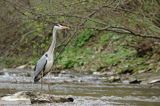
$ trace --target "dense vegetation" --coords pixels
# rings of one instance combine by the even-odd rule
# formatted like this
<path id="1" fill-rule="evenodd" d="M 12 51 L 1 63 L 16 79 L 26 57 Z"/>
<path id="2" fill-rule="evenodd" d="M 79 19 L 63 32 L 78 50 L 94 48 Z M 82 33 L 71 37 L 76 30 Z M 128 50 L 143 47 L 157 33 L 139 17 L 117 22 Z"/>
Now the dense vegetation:
<path id="1" fill-rule="evenodd" d="M 55 67 L 59 69 L 73 69 L 79 71 L 88 71 L 90 72 L 111 70 L 117 73 L 133 72 L 156 71 L 160 71 L 160 49 L 159 51 L 160 43 L 160 4 L 159 0 L 100 0 L 102 1 L 96 0 L 40 0 L 17 0 L 13 1 L 7 0 L 0 0 L 0 7 L 2 12 L 0 18 L 1 19 L 0 26 L 0 38 L 0 50 L 1 48 L 0 57 L 0 62 L 1 67 L 15 67 L 23 64 L 34 65 L 38 59 L 48 48 L 51 42 L 51 29 L 54 22 L 62 23 L 71 27 L 70 31 L 65 31 L 58 34 L 58 41 L 56 51 L 56 55 L 57 59 L 55 63 Z"/>

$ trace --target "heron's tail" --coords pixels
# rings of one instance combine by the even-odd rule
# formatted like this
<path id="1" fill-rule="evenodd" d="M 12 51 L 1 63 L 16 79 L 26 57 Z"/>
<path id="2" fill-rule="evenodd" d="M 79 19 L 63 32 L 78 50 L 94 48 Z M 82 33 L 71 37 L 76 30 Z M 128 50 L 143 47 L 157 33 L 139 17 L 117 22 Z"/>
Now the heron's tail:
<path id="1" fill-rule="evenodd" d="M 41 79 L 39 79 L 36 77 L 34 77 L 34 83 L 36 83 Z"/>
<path id="2" fill-rule="evenodd" d="M 42 78 L 50 72 L 43 72 L 43 76 L 42 77 L 42 73 L 40 73 L 36 75 L 34 75 L 34 79 L 33 77 L 34 80 L 34 83 L 36 83 Z"/>

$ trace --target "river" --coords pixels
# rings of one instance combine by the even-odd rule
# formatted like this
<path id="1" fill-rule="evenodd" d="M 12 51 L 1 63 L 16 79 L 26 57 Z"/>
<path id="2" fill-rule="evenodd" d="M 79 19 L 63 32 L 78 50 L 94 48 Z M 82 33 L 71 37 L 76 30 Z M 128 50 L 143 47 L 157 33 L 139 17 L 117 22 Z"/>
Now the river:
<path id="1" fill-rule="evenodd" d="M 59 103 L 49 104 L 39 104 L 37 105 L 40 106 L 44 106 L 48 105 L 48 106 L 52 105 L 57 106 L 160 106 L 160 86 L 159 84 L 155 85 L 147 84 L 142 85 L 136 84 L 130 84 L 112 83 L 108 83 L 104 82 L 105 77 L 90 75 L 86 74 L 74 73 L 69 72 L 69 73 L 64 72 L 59 74 L 55 76 L 50 74 L 49 76 L 44 78 L 44 80 L 43 84 L 39 83 L 35 84 L 32 83 L 32 79 L 31 75 L 33 74 L 32 71 L 28 70 L 16 70 L 8 69 L 6 70 L 2 70 L 0 76 L 0 96 L 2 96 L 8 94 L 12 94 L 18 91 L 36 91 L 53 94 L 56 95 L 61 95 L 70 96 L 74 98 L 74 102 Z M 37 104 L 33 104 L 33 106 L 36 106 Z"/>

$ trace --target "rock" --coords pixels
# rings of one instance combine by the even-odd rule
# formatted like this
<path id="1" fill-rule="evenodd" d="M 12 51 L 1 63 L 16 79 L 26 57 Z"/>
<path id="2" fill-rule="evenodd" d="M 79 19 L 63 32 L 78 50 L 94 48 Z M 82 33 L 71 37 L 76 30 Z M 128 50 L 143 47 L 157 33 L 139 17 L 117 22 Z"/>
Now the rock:
<path id="1" fill-rule="evenodd" d="M 4 75 L 5 73 L 4 72 L 0 72 L 0 75 Z"/>
<path id="2" fill-rule="evenodd" d="M 26 92 L 19 92 L 12 95 L 6 96 L 5 96 L 0 99 L 0 104 L 6 104 L 4 105 L 9 104 L 18 104 L 16 105 L 21 104 L 26 104 L 24 105 L 28 104 L 32 104 L 31 103 L 29 96 L 24 93 L 28 93 Z"/>
<path id="3" fill-rule="evenodd" d="M 25 65 L 22 65 L 15 68 L 17 69 L 23 69 L 27 68 L 27 67 L 26 63 Z"/>
<path id="4" fill-rule="evenodd" d="M 140 74 L 146 72 L 146 70 L 141 70 L 137 72 L 140 73 Z"/>
<path id="5" fill-rule="evenodd" d="M 106 71 L 104 72 L 95 72 L 91 73 L 94 75 L 101 76 L 112 76 L 116 74 L 112 71 Z"/>
<path id="6" fill-rule="evenodd" d="M 26 64 L 22 65 L 15 68 L 19 70 L 22 69 L 32 69 L 33 70 L 35 66 L 33 65 Z"/>
<path id="7" fill-rule="evenodd" d="M 107 72 L 103 72 L 103 75 L 112 76 L 116 74 L 112 71 L 105 71 Z"/>
<path id="8" fill-rule="evenodd" d="M 131 77 L 128 78 L 127 76 L 125 79 L 122 79 L 122 83 L 125 84 L 140 84 L 142 81 L 134 77 L 129 76 Z"/>
<path id="9" fill-rule="evenodd" d="M 30 65 L 29 67 L 33 70 L 35 67 L 35 65 Z"/>
<path id="10" fill-rule="evenodd" d="M 61 97 L 47 94 L 41 94 L 35 98 L 33 98 L 31 99 L 31 103 L 55 103 L 53 102 L 60 103 L 68 102 L 72 102 L 75 100 L 73 98 L 69 97 L 70 98 L 65 97 Z"/>
<path id="11" fill-rule="evenodd" d="M 133 72 L 133 70 L 131 69 L 127 69 L 125 70 L 124 70 L 120 73 L 123 74 L 130 74 L 130 76 Z"/>
<path id="12" fill-rule="evenodd" d="M 0 100 L 0 106 L 17 106 L 24 105 L 24 106 L 28 105 L 26 106 L 30 105 L 31 105 L 31 104 L 30 100 L 26 100 L 12 101 L 8 101 Z"/>
<path id="13" fill-rule="evenodd" d="M 129 80 L 129 84 L 139 84 L 143 81 L 141 81 L 135 78 L 130 78 Z"/>
<path id="14" fill-rule="evenodd" d="M 130 83 L 129 80 L 123 80 L 122 83 L 125 84 L 129 84 Z"/>
<path id="15" fill-rule="evenodd" d="M 108 78 L 109 82 L 116 82 L 120 81 L 120 77 L 118 76 L 112 76 Z"/>
<path id="16" fill-rule="evenodd" d="M 63 74 L 67 74 L 67 71 L 64 70 L 59 73 Z"/>
<path id="17" fill-rule="evenodd" d="M 159 83 L 160 85 L 160 79 L 156 79 L 152 80 L 148 83 L 150 84 L 154 84 Z"/>
<path id="18" fill-rule="evenodd" d="M 60 103 L 69 102 L 73 102 L 75 100 L 73 98 L 69 97 L 70 98 L 66 98 L 60 97 L 61 98 L 56 98 L 52 96 L 51 96 L 50 100 L 53 102 Z"/>
<path id="19" fill-rule="evenodd" d="M 31 77 L 31 73 L 27 72 L 26 75 L 26 77 Z"/>
<path id="20" fill-rule="evenodd" d="M 101 75 L 101 73 L 99 72 L 93 72 L 93 75 Z"/>
<path id="21" fill-rule="evenodd" d="M 31 92 L 27 91 L 20 91 L 22 92 L 18 92 L 12 95 L 2 97 L 1 100 L 10 101 L 24 100 L 27 100 L 31 98 L 32 97 L 36 97 L 36 95 Z"/>
<path id="22" fill-rule="evenodd" d="M 131 84 L 140 84 L 142 82 L 138 80 L 134 80 L 129 82 Z"/>
<path id="23" fill-rule="evenodd" d="M 72 102 L 75 100 L 71 97 L 67 98 L 69 97 L 63 97 L 52 95 L 47 94 L 43 94 L 39 92 L 25 91 L 20 91 L 22 92 L 18 92 L 14 94 L 9 96 L 5 96 L 0 99 L 0 101 L 3 101 L 3 103 L 10 103 L 8 104 L 15 102 L 13 103 L 18 103 L 22 104 L 22 103 L 26 104 L 26 103 L 30 104 L 39 103 L 52 103 L 56 102 L 57 103 Z M 22 102 L 23 101 L 25 102 Z"/>

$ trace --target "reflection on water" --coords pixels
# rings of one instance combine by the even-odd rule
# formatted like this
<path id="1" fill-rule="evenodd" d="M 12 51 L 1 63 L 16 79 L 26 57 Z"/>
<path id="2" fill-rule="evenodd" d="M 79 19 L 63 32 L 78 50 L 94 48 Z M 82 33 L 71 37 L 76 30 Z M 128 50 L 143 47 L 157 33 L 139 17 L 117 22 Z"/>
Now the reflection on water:
<path id="1" fill-rule="evenodd" d="M 14 75 L 18 77 L 14 77 L 12 75 L 12 81 L 5 79 L 1 77 L 0 80 L 0 96 L 7 94 L 11 94 L 16 92 L 17 91 L 25 91 L 23 90 L 32 91 L 39 91 L 56 95 L 72 95 L 75 101 L 72 103 L 56 103 L 53 105 L 58 106 L 67 106 L 65 105 L 72 106 L 123 106 L 160 106 L 160 86 L 158 85 L 150 86 L 152 85 L 137 85 L 117 84 L 107 84 L 103 82 L 100 81 L 101 78 L 83 75 L 66 75 L 58 77 L 54 77 L 54 79 L 51 75 L 48 81 L 49 82 L 50 82 L 49 86 L 47 85 L 49 84 L 44 83 L 41 91 L 41 85 L 40 83 L 36 84 L 31 83 L 32 78 L 30 77 L 23 77 L 16 75 Z M 44 106 L 47 104 L 42 104 L 38 106 Z M 51 88 L 49 92 L 48 87 Z M 7 73 L 8 79 L 10 79 Z M 15 78 L 16 78 L 16 81 L 13 81 Z M 36 106 L 38 104 L 34 104 L 33 106 L 35 105 Z"/>

